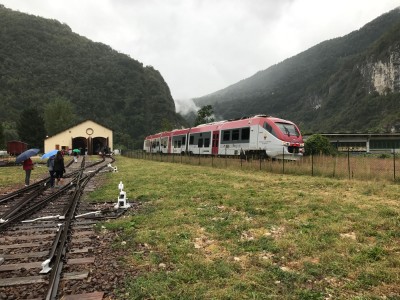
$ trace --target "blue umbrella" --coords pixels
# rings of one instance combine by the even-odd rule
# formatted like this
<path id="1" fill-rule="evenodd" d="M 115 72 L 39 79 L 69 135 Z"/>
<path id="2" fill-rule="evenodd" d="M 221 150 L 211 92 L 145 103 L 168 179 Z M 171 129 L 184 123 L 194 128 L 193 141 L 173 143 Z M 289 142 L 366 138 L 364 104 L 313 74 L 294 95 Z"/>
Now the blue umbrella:
<path id="1" fill-rule="evenodd" d="M 19 155 L 18 155 L 16 159 L 16 163 L 20 163 L 24 161 L 32 156 L 36 155 L 40 150 L 40 149 L 33 148 L 25 151 Z"/>
<path id="2" fill-rule="evenodd" d="M 57 149 L 53 150 L 52 150 L 44 154 L 41 158 L 42 159 L 48 158 L 54 155 L 56 155 L 59 150 L 55 150 Z"/>

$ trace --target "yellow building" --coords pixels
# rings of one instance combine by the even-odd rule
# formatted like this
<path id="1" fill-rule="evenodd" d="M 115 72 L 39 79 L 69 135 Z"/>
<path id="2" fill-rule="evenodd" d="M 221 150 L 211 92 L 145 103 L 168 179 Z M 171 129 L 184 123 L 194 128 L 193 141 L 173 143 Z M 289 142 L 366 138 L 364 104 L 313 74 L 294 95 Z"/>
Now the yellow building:
<path id="1" fill-rule="evenodd" d="M 66 130 L 45 139 L 44 144 L 44 151 L 48 152 L 55 149 L 67 151 L 73 149 L 80 149 L 83 155 L 86 151 L 88 155 L 98 154 L 106 148 L 110 151 L 113 151 L 113 131 L 91 120 L 87 120 Z"/>

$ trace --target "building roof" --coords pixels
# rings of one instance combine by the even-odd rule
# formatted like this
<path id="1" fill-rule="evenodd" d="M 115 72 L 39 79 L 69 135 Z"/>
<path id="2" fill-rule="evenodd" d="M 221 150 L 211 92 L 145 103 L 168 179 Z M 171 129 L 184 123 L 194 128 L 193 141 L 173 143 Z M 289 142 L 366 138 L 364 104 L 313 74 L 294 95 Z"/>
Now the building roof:
<path id="1" fill-rule="evenodd" d="M 92 122 L 111 131 L 113 131 L 113 130 L 101 124 L 90 119 L 89 119 L 82 121 L 78 123 L 77 123 L 74 125 L 59 132 L 51 136 L 47 136 L 46 139 L 53 137 L 64 132 L 69 130 L 82 124 L 86 122 Z"/>

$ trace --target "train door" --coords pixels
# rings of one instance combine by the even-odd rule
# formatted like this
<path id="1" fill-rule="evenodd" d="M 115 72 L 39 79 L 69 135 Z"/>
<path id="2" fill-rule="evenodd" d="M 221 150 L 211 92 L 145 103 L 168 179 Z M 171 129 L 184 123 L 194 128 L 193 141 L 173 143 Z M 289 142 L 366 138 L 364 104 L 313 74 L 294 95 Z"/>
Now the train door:
<path id="1" fill-rule="evenodd" d="M 169 135 L 168 140 L 167 153 L 170 154 L 172 153 L 171 149 L 172 143 L 172 137 L 170 136 Z"/>
<path id="2" fill-rule="evenodd" d="M 219 131 L 213 131 L 212 142 L 212 153 L 213 155 L 217 155 L 218 153 L 219 135 Z"/>

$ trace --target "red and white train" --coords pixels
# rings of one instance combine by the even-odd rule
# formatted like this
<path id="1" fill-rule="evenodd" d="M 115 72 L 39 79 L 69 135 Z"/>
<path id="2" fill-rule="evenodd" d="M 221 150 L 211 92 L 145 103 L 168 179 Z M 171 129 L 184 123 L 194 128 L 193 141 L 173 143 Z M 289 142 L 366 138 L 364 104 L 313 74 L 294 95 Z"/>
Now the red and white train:
<path id="1" fill-rule="evenodd" d="M 302 156 L 304 151 L 304 144 L 302 136 L 296 124 L 290 121 L 264 115 L 257 115 L 252 117 L 246 117 L 239 119 L 222 121 L 204 124 L 199 125 L 195 127 L 182 129 L 177 129 L 148 136 L 144 140 L 143 151 L 150 153 L 177 154 L 202 155 L 215 155 L 224 156 L 241 155 L 273 158 L 295 160 Z"/>

